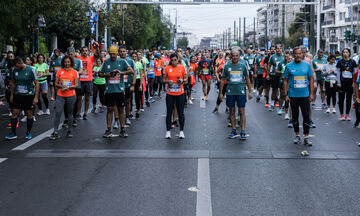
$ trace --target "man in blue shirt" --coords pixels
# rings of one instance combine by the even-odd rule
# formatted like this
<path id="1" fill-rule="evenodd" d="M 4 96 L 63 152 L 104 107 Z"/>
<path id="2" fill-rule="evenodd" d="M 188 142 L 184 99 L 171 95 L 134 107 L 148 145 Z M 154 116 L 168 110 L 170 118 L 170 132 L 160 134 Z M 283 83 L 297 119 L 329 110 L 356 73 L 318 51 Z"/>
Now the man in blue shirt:
<path id="1" fill-rule="evenodd" d="M 303 118 L 304 140 L 304 145 L 312 146 L 312 143 L 309 139 L 310 117 L 310 101 L 313 101 L 314 97 L 313 90 L 314 86 L 313 81 L 313 74 L 310 63 L 303 61 L 303 54 L 301 48 L 297 47 L 293 51 L 294 61 L 286 65 L 285 71 L 283 75 L 284 79 L 284 86 L 286 98 L 286 102 L 290 102 L 293 118 L 293 123 L 294 129 L 296 136 L 294 140 L 294 144 L 299 144 L 301 140 L 299 133 L 299 108 L 301 108 Z"/>

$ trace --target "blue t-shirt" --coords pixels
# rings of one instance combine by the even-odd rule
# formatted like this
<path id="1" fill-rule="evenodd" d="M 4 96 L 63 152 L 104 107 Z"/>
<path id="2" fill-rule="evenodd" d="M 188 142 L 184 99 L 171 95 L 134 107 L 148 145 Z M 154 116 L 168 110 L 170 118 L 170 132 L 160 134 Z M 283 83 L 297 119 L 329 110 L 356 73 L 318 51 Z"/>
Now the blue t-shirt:
<path id="1" fill-rule="evenodd" d="M 148 70 L 148 78 L 153 78 L 155 77 L 154 66 L 155 68 L 154 63 L 154 59 L 151 59 L 149 62 L 148 66 L 147 64 Z"/>
<path id="2" fill-rule="evenodd" d="M 314 76 L 310 64 L 306 62 L 302 61 L 302 62 L 298 64 L 294 62 L 292 62 L 286 65 L 285 71 L 283 75 L 283 77 L 289 80 L 289 85 L 288 96 L 291 97 L 309 97 L 309 78 Z"/>

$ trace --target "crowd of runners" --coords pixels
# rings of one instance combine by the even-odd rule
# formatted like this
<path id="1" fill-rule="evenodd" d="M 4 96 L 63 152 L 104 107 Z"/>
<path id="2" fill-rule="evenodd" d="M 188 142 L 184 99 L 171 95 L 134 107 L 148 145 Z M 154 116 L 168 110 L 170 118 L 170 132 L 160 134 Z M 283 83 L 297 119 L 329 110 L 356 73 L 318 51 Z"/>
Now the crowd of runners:
<path id="1" fill-rule="evenodd" d="M 53 124 L 54 130 L 50 137 L 51 140 L 60 139 L 59 126 L 63 112 L 65 119 L 61 126 L 67 129 L 67 138 L 73 137 L 73 127 L 77 127 L 77 121 L 88 119 L 88 113 L 105 113 L 106 126 L 103 138 L 118 136 L 125 138 L 129 136 L 124 129 L 130 126 L 133 120 L 140 118 L 146 107 L 165 96 L 166 108 L 166 129 L 165 138 L 170 139 L 172 128 L 180 127 L 179 138 L 185 139 L 184 129 L 185 121 L 184 108 L 194 103 L 193 88 L 196 83 L 200 82 L 202 86 L 203 100 L 207 103 L 211 87 L 218 93 L 213 113 L 218 113 L 220 104 L 226 97 L 225 111 L 228 115 L 228 127 L 232 128 L 229 138 L 240 138 L 246 141 L 246 102 L 254 97 L 255 102 L 264 101 L 266 110 L 272 111 L 288 120 L 288 128 L 294 128 L 295 136 L 293 142 L 297 144 L 301 143 L 299 115 L 301 110 L 303 121 L 303 144 L 310 146 L 309 129 L 317 127 L 312 118 L 312 109 L 322 109 L 327 113 L 337 114 L 337 105 L 341 121 L 351 121 L 350 115 L 351 107 L 356 111 L 354 127 L 358 127 L 360 122 L 360 109 L 358 69 L 359 56 L 352 56 L 348 48 L 334 54 L 318 50 L 314 56 L 308 52 L 307 47 L 297 47 L 285 51 L 280 45 L 272 46 L 268 51 L 264 48 L 243 50 L 238 47 L 233 47 L 228 50 L 215 49 L 185 50 L 129 50 L 124 46 L 112 45 L 107 51 L 97 48 L 92 54 L 86 46 L 77 51 L 72 46 L 62 52 L 57 48 L 47 57 L 40 53 L 24 58 L 16 57 L 9 51 L 0 64 L 5 71 L 5 80 L 6 98 L 10 112 L 10 121 L 8 126 L 12 130 L 5 140 L 17 139 L 16 129 L 20 122 L 26 122 L 27 127 L 25 138 L 32 139 L 31 130 L 37 115 L 49 115 L 53 112 Z M 315 106 L 318 94 L 321 106 Z M 50 103 L 55 103 L 52 110 Z M 237 120 L 240 130 L 237 129 Z"/>

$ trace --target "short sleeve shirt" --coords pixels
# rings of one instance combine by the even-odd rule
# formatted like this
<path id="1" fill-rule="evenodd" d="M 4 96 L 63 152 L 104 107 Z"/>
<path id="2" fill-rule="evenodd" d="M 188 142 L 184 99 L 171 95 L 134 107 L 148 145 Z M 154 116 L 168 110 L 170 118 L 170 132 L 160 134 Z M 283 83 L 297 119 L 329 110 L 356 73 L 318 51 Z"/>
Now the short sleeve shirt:
<path id="1" fill-rule="evenodd" d="M 30 66 L 27 65 L 23 70 L 18 70 L 14 68 L 13 73 L 12 79 L 15 81 L 15 89 L 14 94 L 17 95 L 21 95 L 25 96 L 30 95 L 35 95 L 35 85 L 34 81 L 38 79 L 37 78 L 36 70 Z"/>
<path id="2" fill-rule="evenodd" d="M 59 78 L 59 82 L 58 84 L 62 86 L 67 86 L 69 87 L 75 84 L 75 80 L 79 78 L 78 73 L 75 69 L 68 70 L 62 69 L 60 69 L 55 76 Z M 76 94 L 75 89 L 70 89 L 63 92 L 59 89 L 57 93 L 57 95 L 64 97 L 68 97 L 75 96 Z"/>
<path id="3" fill-rule="evenodd" d="M 313 76 L 313 72 L 310 64 L 304 61 L 302 61 L 302 62 L 298 64 L 294 62 L 292 62 L 286 65 L 285 71 L 283 75 L 283 77 L 289 80 L 289 87 L 288 96 L 291 97 L 309 97 L 309 82 L 310 84 L 309 78 Z"/>
<path id="4" fill-rule="evenodd" d="M 105 93 L 122 93 L 125 91 L 124 76 L 122 75 L 117 74 L 116 76 L 111 77 L 107 77 L 106 82 L 106 86 Z M 130 67 L 126 60 L 120 58 L 114 61 L 110 59 L 106 60 L 103 64 L 100 70 L 102 73 L 107 74 L 115 70 L 119 70 L 121 72 L 125 71 Z"/>
<path id="5" fill-rule="evenodd" d="M 184 88 L 183 84 L 179 84 L 177 83 L 178 79 L 184 79 L 184 77 L 186 73 L 185 67 L 183 65 L 179 65 L 176 67 L 174 67 L 170 65 L 168 65 L 165 69 L 165 70 L 164 74 L 166 75 L 168 80 L 172 80 L 173 82 L 173 84 L 172 85 L 168 84 L 167 89 L 167 94 L 176 96 L 179 95 L 184 94 Z"/>
<path id="6" fill-rule="evenodd" d="M 224 66 L 223 77 L 227 82 L 227 90 L 226 94 L 231 95 L 244 95 L 246 94 L 246 90 L 245 86 L 246 82 L 246 77 L 248 77 L 248 73 L 247 66 L 244 64 L 239 62 L 239 63 L 235 65 L 230 61 Z"/>

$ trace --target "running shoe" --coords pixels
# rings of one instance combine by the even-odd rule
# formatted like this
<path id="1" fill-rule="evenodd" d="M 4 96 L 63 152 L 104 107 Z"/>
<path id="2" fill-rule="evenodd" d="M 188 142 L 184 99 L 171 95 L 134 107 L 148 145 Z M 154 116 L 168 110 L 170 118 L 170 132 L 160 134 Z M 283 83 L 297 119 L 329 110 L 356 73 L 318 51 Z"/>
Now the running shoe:
<path id="1" fill-rule="evenodd" d="M 265 108 L 268 108 L 269 107 L 269 103 L 266 103 L 265 106 Z"/>
<path id="2" fill-rule="evenodd" d="M 27 116 L 25 116 L 19 121 L 24 122 L 28 121 L 27 120 Z"/>
<path id="3" fill-rule="evenodd" d="M 283 113 L 282 109 L 279 109 L 277 113 L 278 115 L 282 115 Z"/>
<path id="4" fill-rule="evenodd" d="M 95 113 L 96 111 L 96 107 L 93 107 L 91 111 L 91 113 Z"/>
<path id="5" fill-rule="evenodd" d="M 124 129 L 122 129 L 119 135 L 121 136 L 119 137 L 126 138 L 128 137 L 128 135 Z"/>
<path id="6" fill-rule="evenodd" d="M 54 132 L 50 135 L 49 139 L 51 140 L 55 140 L 60 138 L 60 135 L 58 133 Z"/>
<path id="7" fill-rule="evenodd" d="M 231 133 L 230 133 L 228 137 L 231 139 L 232 139 L 236 138 L 240 136 L 238 132 L 236 132 L 238 131 L 233 129 Z"/>
<path id="8" fill-rule="evenodd" d="M 183 131 L 180 131 L 179 136 L 180 139 L 185 139 L 185 136 Z"/>
<path id="9" fill-rule="evenodd" d="M 77 114 L 76 117 L 77 120 L 81 120 L 81 115 Z"/>
<path id="10" fill-rule="evenodd" d="M 138 112 L 137 112 L 135 116 L 136 119 L 139 119 L 140 116 Z"/>
<path id="11" fill-rule="evenodd" d="M 127 125 L 131 125 L 131 122 L 129 118 L 126 118 L 125 123 Z"/>
<path id="12" fill-rule="evenodd" d="M 312 146 L 313 143 L 310 141 L 309 136 L 305 136 L 304 139 L 304 145 L 308 146 Z"/>
<path id="13" fill-rule="evenodd" d="M 247 133 L 241 133 L 240 137 L 241 135 L 241 140 L 245 141 L 247 139 L 246 134 Z"/>
<path id="14" fill-rule="evenodd" d="M 39 110 L 37 114 L 38 115 L 40 116 L 45 114 L 44 113 L 42 110 Z"/>
<path id="15" fill-rule="evenodd" d="M 149 107 L 150 107 L 150 105 L 149 101 L 146 101 L 146 106 Z"/>
<path id="16" fill-rule="evenodd" d="M 301 137 L 298 135 L 297 134 L 293 141 L 294 144 L 300 144 L 301 142 Z"/>
<path id="17" fill-rule="evenodd" d="M 332 111 L 333 114 L 336 114 L 336 108 L 333 108 Z"/>
<path id="18" fill-rule="evenodd" d="M 256 98 L 256 102 L 259 102 L 260 101 L 260 97 L 259 94 Z"/>
<path id="19" fill-rule="evenodd" d="M 293 126 L 292 119 L 289 119 L 288 128 L 293 128 Z"/>
<path id="20" fill-rule="evenodd" d="M 230 111 L 228 107 L 227 106 L 225 112 L 227 115 Z"/>
<path id="21" fill-rule="evenodd" d="M 213 111 L 213 113 L 218 113 L 218 108 L 216 106 Z"/>
<path id="22" fill-rule="evenodd" d="M 120 125 L 119 121 L 115 121 L 113 125 L 113 129 L 117 129 L 121 126 Z"/>
<path id="23" fill-rule="evenodd" d="M 285 113 L 285 120 L 289 120 L 290 118 L 288 113 Z"/>
<path id="24" fill-rule="evenodd" d="M 62 127 L 65 127 L 63 128 L 68 127 L 68 120 L 64 120 L 63 125 L 62 123 Z"/>
<path id="25" fill-rule="evenodd" d="M 313 103 L 311 105 L 313 110 L 314 108 L 315 110 L 315 103 Z"/>
<path id="26" fill-rule="evenodd" d="M 316 126 L 314 122 L 313 123 L 312 119 L 310 119 L 310 128 L 316 128 Z"/>
<path id="27" fill-rule="evenodd" d="M 322 104 L 322 109 L 327 109 L 328 108 L 326 104 Z"/>
<path id="28" fill-rule="evenodd" d="M 143 107 L 142 109 L 141 107 L 140 112 L 144 112 L 145 111 Z"/>
<path id="29" fill-rule="evenodd" d="M 193 104 L 193 103 L 191 99 L 189 101 L 190 106 L 191 105 Z"/>
<path id="30" fill-rule="evenodd" d="M 7 140 L 12 140 L 17 138 L 16 134 L 12 133 L 9 134 L 9 135 L 4 138 Z"/>
<path id="31" fill-rule="evenodd" d="M 330 108 L 327 108 L 326 113 L 330 113 L 331 112 Z"/>
<path id="32" fill-rule="evenodd" d="M 87 120 L 87 115 L 83 115 L 82 119 L 85 120 Z"/>
<path id="33" fill-rule="evenodd" d="M 349 115 L 350 114 L 346 114 L 345 119 L 347 121 L 351 121 L 351 119 Z"/>
<path id="34" fill-rule="evenodd" d="M 31 133 L 30 132 L 26 132 L 25 138 L 26 140 L 30 140 L 32 137 Z"/>
<path id="35" fill-rule="evenodd" d="M 103 113 L 105 109 L 105 107 L 100 107 L 100 113 Z"/>
<path id="36" fill-rule="evenodd" d="M 46 110 L 45 114 L 48 115 L 50 115 L 50 109 L 46 109 Z"/>
<path id="37" fill-rule="evenodd" d="M 340 120 L 342 121 L 345 121 L 345 117 L 342 113 L 341 116 Z"/>
<path id="38" fill-rule="evenodd" d="M 77 121 L 75 120 L 73 120 L 73 124 L 72 122 L 73 127 L 77 127 Z"/>
<path id="39" fill-rule="evenodd" d="M 51 101 L 54 101 L 54 97 L 51 97 Z"/>
<path id="40" fill-rule="evenodd" d="M 277 102 L 275 102 L 274 105 L 274 107 L 279 107 L 279 103 Z"/>
<path id="41" fill-rule="evenodd" d="M 273 105 L 269 105 L 268 111 L 270 111 L 270 112 L 274 110 L 274 109 Z"/>
<path id="42" fill-rule="evenodd" d="M 69 138 L 73 138 L 73 135 L 71 131 L 68 131 L 66 137 Z"/>
<path id="43" fill-rule="evenodd" d="M 227 126 L 230 127 L 232 127 L 232 123 L 230 121 Z"/>
<path id="44" fill-rule="evenodd" d="M 166 131 L 165 139 L 171 139 L 171 132 L 170 131 Z"/>
<path id="45" fill-rule="evenodd" d="M 108 138 L 112 136 L 112 131 L 109 129 L 107 129 L 103 135 L 104 138 Z"/>
<path id="46" fill-rule="evenodd" d="M 358 127 L 360 122 L 358 121 L 360 120 L 356 120 L 354 124 L 354 127 Z"/>

